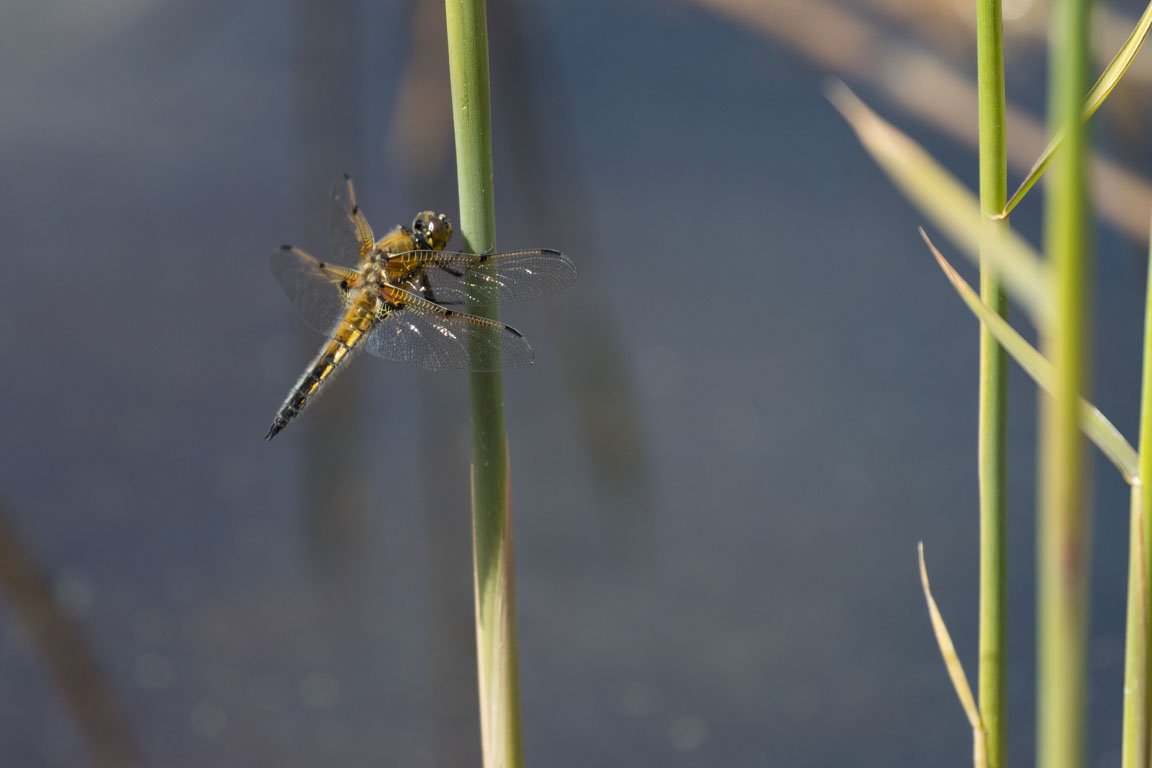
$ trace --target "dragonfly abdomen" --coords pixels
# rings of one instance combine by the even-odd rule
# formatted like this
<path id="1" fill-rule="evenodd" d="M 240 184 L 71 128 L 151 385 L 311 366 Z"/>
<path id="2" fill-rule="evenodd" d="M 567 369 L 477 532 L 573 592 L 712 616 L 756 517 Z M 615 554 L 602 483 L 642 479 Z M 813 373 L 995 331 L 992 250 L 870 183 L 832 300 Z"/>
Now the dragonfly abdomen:
<path id="1" fill-rule="evenodd" d="M 361 302 L 355 302 L 335 331 L 332 338 L 326 342 L 316 357 L 302 375 L 280 408 L 265 438 L 270 440 L 287 426 L 319 392 L 341 365 L 348 359 L 370 329 L 374 320 L 374 315 L 369 315 L 370 308 L 361 306 Z"/>

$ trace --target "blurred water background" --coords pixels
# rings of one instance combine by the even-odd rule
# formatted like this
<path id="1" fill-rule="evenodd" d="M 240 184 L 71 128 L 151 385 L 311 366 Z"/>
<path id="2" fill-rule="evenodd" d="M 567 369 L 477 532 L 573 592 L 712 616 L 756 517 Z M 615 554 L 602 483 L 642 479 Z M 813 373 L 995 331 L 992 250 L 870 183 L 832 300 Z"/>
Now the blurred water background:
<path id="1" fill-rule="evenodd" d="M 564 293 L 503 310 L 535 345 L 536 366 L 507 374 L 527 762 L 552 766 L 969 765 L 971 736 L 935 648 L 916 575 L 915 543 L 924 540 L 935 591 L 971 676 L 975 674 L 977 554 L 975 461 L 976 325 L 919 242 L 916 215 L 883 178 L 820 92 L 828 73 L 839 74 L 974 187 L 974 58 L 969 3 L 876 0 L 490 1 L 498 236 L 501 247 L 555 247 L 574 256 L 582 278 Z M 442 5 L 438 2 L 151 0 L 55 0 L 0 5 L 0 359 L 0 764 L 7 766 L 459 766 L 480 762 L 470 582 L 467 379 L 361 358 L 273 444 L 259 438 L 318 342 L 268 275 L 267 256 L 281 241 L 324 252 L 328 183 L 347 170 L 378 232 L 429 207 L 457 216 Z M 1097 120 L 1097 144 L 1127 187 L 1101 187 L 1095 402 L 1134 439 L 1150 163 L 1147 66 L 1138 66 Z M 1032 757 L 1034 387 L 1014 370 L 1010 429 L 1009 760 Z M 1118 762 L 1127 506 L 1124 483 L 1097 459 L 1091 764 Z M 1043 113 L 1043 3 L 1008 2 L 1009 98 L 1017 108 L 1014 181 L 1038 152 L 1035 118 Z M 1135 21 L 1139 2 L 1110 4 L 1101 35 Z M 1035 239 L 1040 196 L 1020 207 L 1015 225 Z"/>

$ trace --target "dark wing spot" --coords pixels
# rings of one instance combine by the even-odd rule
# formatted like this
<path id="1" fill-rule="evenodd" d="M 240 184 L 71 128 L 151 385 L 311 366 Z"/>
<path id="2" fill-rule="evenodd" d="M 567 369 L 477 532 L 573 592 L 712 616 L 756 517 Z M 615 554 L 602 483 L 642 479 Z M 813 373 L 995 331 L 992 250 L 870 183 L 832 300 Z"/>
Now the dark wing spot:
<path id="1" fill-rule="evenodd" d="M 478 260 L 478 263 L 483 263 L 487 261 L 490 255 L 486 254 L 481 254 Z"/>
<path id="2" fill-rule="evenodd" d="M 346 291 L 351 287 L 347 279 L 345 279 L 340 282 L 340 288 L 344 291 Z"/>
<path id="3" fill-rule="evenodd" d="M 319 262 L 318 265 L 318 269 L 320 270 L 324 270 L 328 267 L 327 266 L 325 262 Z"/>
<path id="4" fill-rule="evenodd" d="M 457 315 L 458 313 L 452 310 L 447 310 L 446 308 L 443 312 L 443 313 L 445 317 L 451 317 Z"/>
<path id="5" fill-rule="evenodd" d="M 283 244 L 280 246 L 281 250 L 290 250 L 294 247 L 293 246 L 288 244 Z"/>
<path id="6" fill-rule="evenodd" d="M 347 172 L 343 172 L 342 176 L 344 180 L 350 180 L 350 176 Z"/>
<path id="7" fill-rule="evenodd" d="M 350 212 L 354 215 L 355 215 L 359 213 L 359 209 L 358 205 L 354 205 Z"/>

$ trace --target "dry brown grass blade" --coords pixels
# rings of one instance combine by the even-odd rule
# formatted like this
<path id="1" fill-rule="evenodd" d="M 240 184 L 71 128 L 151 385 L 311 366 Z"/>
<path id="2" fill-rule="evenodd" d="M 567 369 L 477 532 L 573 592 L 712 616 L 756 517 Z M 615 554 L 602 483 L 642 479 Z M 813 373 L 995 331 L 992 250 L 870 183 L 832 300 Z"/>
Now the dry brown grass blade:
<path id="1" fill-rule="evenodd" d="M 972 79 L 939 57 L 882 31 L 881 27 L 848 7 L 823 0 L 683 0 L 713 11 L 745 29 L 787 47 L 825 69 L 853 82 L 863 82 L 879 90 L 887 99 L 945 135 L 974 149 L 978 138 L 976 113 L 977 93 Z M 1093 152 L 1093 203 L 1099 216 L 1138 242 L 1146 242 L 1149 235 L 1147 220 L 1152 204 L 1152 185 L 1116 162 Z M 1026 111 L 1008 105 L 1006 121 L 1010 128 L 1007 138 L 1008 163 L 1014 170 L 1025 174 L 1049 141 L 1046 127 Z"/>
<path id="2" fill-rule="evenodd" d="M 919 566 L 922 588 L 927 602 L 930 618 L 939 648 L 954 687 L 973 731 L 973 758 L 975 768 L 987 768 L 986 740 L 985 731 L 976 702 L 948 631 L 931 591 L 925 563 L 923 542 L 918 545 Z"/>
<path id="3" fill-rule="evenodd" d="M 834 81 L 825 89 L 829 98 L 855 131 L 863 146 L 907 198 L 959 245 L 966 256 L 976 264 L 984 260 L 998 273 L 1009 295 L 1021 303 L 1039 328 L 1044 329 L 1052 316 L 1053 298 L 1050 288 L 1049 267 L 1024 239 L 1004 226 L 984 233 L 979 203 L 975 196 L 916 142 L 879 116 L 858 98 L 842 82 Z"/>
<path id="4" fill-rule="evenodd" d="M 0 589 L 14 618 L 23 624 L 31 636 L 33 645 L 50 671 L 62 699 L 80 731 L 93 765 L 103 768 L 136 768 L 145 764 L 143 759 L 121 705 L 85 639 L 82 629 L 62 608 L 55 598 L 49 578 L 39 568 L 15 528 L 0 508 Z"/>

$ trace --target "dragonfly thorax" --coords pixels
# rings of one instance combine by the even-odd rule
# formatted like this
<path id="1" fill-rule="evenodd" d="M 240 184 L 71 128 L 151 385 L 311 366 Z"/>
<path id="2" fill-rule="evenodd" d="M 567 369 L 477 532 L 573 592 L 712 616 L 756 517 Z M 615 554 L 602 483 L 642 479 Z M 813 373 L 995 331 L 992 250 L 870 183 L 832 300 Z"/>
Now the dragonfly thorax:
<path id="1" fill-rule="evenodd" d="M 387 256 L 378 251 L 373 254 L 373 258 L 361 268 L 361 276 L 364 284 L 374 287 L 378 287 L 382 283 L 387 282 L 384 266 L 384 260 Z"/>

